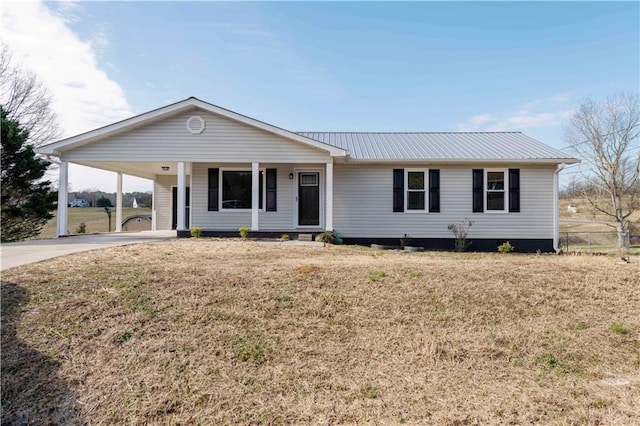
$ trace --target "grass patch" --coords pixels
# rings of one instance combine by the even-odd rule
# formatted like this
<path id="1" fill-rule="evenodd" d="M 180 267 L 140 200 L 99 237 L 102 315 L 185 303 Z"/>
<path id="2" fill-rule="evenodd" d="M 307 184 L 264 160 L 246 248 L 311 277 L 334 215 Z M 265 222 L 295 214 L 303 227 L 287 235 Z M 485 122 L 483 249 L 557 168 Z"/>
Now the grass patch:
<path id="1" fill-rule="evenodd" d="M 368 276 L 369 280 L 373 282 L 377 281 L 381 278 L 382 278 L 386 277 L 386 273 L 382 270 L 376 270 L 378 271 L 373 271 L 369 272 Z"/>
<path id="2" fill-rule="evenodd" d="M 629 331 L 626 327 L 621 324 L 617 323 L 610 325 L 610 330 L 614 333 L 616 334 L 625 335 L 629 333 Z"/>
<path id="3" fill-rule="evenodd" d="M 233 353 L 234 358 L 244 362 L 251 362 L 255 364 L 263 364 L 266 360 L 266 344 L 263 340 L 257 339 L 252 339 L 244 337 L 238 337 L 235 343 Z"/>
<path id="4" fill-rule="evenodd" d="M 638 379 L 638 335 L 640 303 L 637 296 L 638 262 L 619 264 L 616 256 L 551 256 L 429 252 L 412 255 L 345 246 L 322 247 L 266 245 L 253 241 L 202 239 L 124 246 L 73 255 L 3 271 L 1 378 L 3 421 L 15 425 L 26 411 L 32 424 L 190 424 L 195 419 L 203 424 L 491 424 L 640 424 Z M 614 321 L 628 331 L 622 338 L 611 328 Z"/>
<path id="5" fill-rule="evenodd" d="M 352 400 L 359 399 L 377 399 L 380 393 L 380 389 L 371 385 L 366 385 L 358 390 L 358 392 L 350 395 L 348 399 Z"/>

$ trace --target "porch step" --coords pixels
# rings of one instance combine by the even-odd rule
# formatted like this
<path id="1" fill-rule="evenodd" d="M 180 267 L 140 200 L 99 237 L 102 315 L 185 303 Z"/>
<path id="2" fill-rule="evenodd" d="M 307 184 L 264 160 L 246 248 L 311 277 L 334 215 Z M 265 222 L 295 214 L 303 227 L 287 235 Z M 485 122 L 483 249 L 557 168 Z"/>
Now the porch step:
<path id="1" fill-rule="evenodd" d="M 299 234 L 298 236 L 298 240 L 301 241 L 313 241 L 313 235 L 311 234 Z"/>

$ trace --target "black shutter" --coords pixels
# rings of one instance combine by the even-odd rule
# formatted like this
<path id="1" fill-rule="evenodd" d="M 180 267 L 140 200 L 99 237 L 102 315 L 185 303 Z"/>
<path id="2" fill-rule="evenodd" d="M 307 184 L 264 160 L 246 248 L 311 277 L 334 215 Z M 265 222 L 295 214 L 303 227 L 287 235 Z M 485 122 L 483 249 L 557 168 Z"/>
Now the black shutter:
<path id="1" fill-rule="evenodd" d="M 393 212 L 404 212 L 404 169 L 393 169 Z"/>
<path id="2" fill-rule="evenodd" d="M 219 168 L 209 168 L 208 171 L 208 211 L 219 211 Z"/>
<path id="3" fill-rule="evenodd" d="M 429 169 L 429 212 L 440 212 L 440 170 Z"/>
<path id="4" fill-rule="evenodd" d="M 484 175 L 484 169 L 473 169 L 473 203 L 472 212 L 484 212 L 484 198 L 483 194 L 484 190 L 484 181 L 483 183 Z"/>
<path id="5" fill-rule="evenodd" d="M 266 168 L 266 211 L 277 211 L 277 169 L 273 168 Z"/>
<path id="6" fill-rule="evenodd" d="M 509 169 L 509 212 L 520 212 L 520 169 Z"/>

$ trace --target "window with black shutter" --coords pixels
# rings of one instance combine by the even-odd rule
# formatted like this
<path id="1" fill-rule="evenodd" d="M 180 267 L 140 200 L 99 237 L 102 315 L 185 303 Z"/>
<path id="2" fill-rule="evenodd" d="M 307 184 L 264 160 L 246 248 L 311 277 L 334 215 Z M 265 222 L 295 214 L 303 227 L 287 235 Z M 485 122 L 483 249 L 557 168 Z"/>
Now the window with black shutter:
<path id="1" fill-rule="evenodd" d="M 440 212 L 440 170 L 434 169 L 429 169 L 429 212 Z"/>
<path id="2" fill-rule="evenodd" d="M 393 212 L 404 212 L 404 169 L 393 169 Z"/>
<path id="3" fill-rule="evenodd" d="M 520 212 L 520 169 L 509 169 L 509 212 Z"/>
<path id="4" fill-rule="evenodd" d="M 267 168 L 266 171 L 266 211 L 277 211 L 277 169 L 273 168 Z"/>
<path id="5" fill-rule="evenodd" d="M 209 168 L 208 171 L 208 211 L 219 211 L 219 168 Z"/>
<path id="6" fill-rule="evenodd" d="M 484 212 L 484 169 L 473 169 L 472 174 L 473 179 L 472 182 L 472 212 Z"/>

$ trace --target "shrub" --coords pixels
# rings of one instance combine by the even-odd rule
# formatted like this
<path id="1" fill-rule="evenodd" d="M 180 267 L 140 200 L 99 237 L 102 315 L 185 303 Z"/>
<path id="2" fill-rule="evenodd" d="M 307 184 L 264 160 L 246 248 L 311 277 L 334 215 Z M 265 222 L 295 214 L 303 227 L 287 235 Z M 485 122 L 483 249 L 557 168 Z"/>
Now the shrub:
<path id="1" fill-rule="evenodd" d="M 240 236 L 242 239 L 246 239 L 249 235 L 250 232 L 250 228 L 248 227 L 240 227 L 239 230 Z"/>
<path id="2" fill-rule="evenodd" d="M 326 231 L 317 235 L 315 239 L 316 242 L 322 242 L 326 244 L 326 243 L 333 244 L 335 243 L 337 238 L 336 234 L 332 231 Z"/>
<path id="3" fill-rule="evenodd" d="M 86 224 L 83 222 L 82 222 L 77 226 L 76 231 L 76 233 L 81 234 L 87 233 L 86 232 Z"/>
<path id="4" fill-rule="evenodd" d="M 284 234 L 281 236 L 281 240 L 286 241 L 290 240 L 290 238 L 289 234 Z"/>
<path id="5" fill-rule="evenodd" d="M 509 253 L 513 251 L 515 247 L 511 245 L 509 241 L 507 241 L 497 247 L 498 252 L 503 253 Z"/>
<path id="6" fill-rule="evenodd" d="M 197 227 L 194 227 L 190 229 L 190 233 L 191 237 L 197 238 L 201 238 L 203 232 L 201 228 Z"/>
<path id="7" fill-rule="evenodd" d="M 471 244 L 467 238 L 469 230 L 474 222 L 466 217 L 464 220 L 457 224 L 452 224 L 448 225 L 447 229 L 451 231 L 454 235 L 455 239 L 455 252 L 461 252 L 465 251 Z"/>

